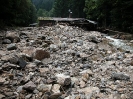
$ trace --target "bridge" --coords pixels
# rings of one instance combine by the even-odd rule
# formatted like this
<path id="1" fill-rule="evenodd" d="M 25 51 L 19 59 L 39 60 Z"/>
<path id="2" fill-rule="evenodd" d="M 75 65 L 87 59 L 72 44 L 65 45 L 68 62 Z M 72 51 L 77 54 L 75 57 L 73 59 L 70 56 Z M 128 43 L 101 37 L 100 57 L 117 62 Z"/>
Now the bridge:
<path id="1" fill-rule="evenodd" d="M 71 26 L 77 26 L 88 29 L 89 30 L 95 30 L 97 27 L 97 22 L 93 21 L 83 18 L 58 18 L 54 17 L 48 18 L 46 17 L 42 18 L 44 17 L 40 17 L 38 18 L 39 22 L 39 26 L 49 26 L 56 25 L 58 23 L 59 24 L 63 24 L 64 23 Z"/>

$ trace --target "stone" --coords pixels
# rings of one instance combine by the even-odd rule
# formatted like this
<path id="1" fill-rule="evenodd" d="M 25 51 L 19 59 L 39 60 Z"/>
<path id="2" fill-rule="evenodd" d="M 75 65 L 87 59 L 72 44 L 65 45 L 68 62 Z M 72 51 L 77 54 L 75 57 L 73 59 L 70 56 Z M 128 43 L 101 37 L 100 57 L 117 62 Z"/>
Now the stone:
<path id="1" fill-rule="evenodd" d="M 34 63 L 29 63 L 25 66 L 28 68 L 35 68 L 37 65 Z"/>
<path id="2" fill-rule="evenodd" d="M 127 99 L 127 96 L 125 94 L 121 94 L 121 99 Z"/>
<path id="3" fill-rule="evenodd" d="M 72 84 L 74 84 L 79 85 L 80 83 L 79 79 L 75 77 L 71 77 Z"/>
<path id="4" fill-rule="evenodd" d="M 47 43 L 43 43 L 42 46 L 43 47 L 45 48 L 49 46 Z"/>
<path id="5" fill-rule="evenodd" d="M 57 84 L 55 84 L 52 86 L 52 90 L 50 90 L 54 93 L 60 93 L 60 89 L 61 85 Z"/>
<path id="6" fill-rule="evenodd" d="M 80 57 L 84 59 L 88 58 L 90 56 L 84 53 L 80 53 Z"/>
<path id="7" fill-rule="evenodd" d="M 85 95 L 89 95 L 95 92 L 99 93 L 100 91 L 101 90 L 97 87 L 84 87 L 86 88 L 79 89 L 76 91 L 85 93 Z"/>
<path id="8" fill-rule="evenodd" d="M 5 95 L 1 94 L 0 95 L 0 99 L 2 99 L 6 97 Z"/>
<path id="9" fill-rule="evenodd" d="M 40 73 L 43 74 L 50 73 L 50 72 L 49 68 L 39 68 Z"/>
<path id="10" fill-rule="evenodd" d="M 92 67 L 91 66 L 90 64 L 83 64 L 83 66 L 82 67 L 87 69 Z"/>
<path id="11" fill-rule="evenodd" d="M 33 55 L 36 49 L 33 47 L 26 47 L 22 49 L 22 53 L 25 54 L 30 57 L 33 57 Z"/>
<path id="12" fill-rule="evenodd" d="M 14 42 L 13 44 L 9 44 L 7 47 L 7 50 L 16 50 L 17 48 L 16 44 Z"/>
<path id="13" fill-rule="evenodd" d="M 93 72 L 89 69 L 85 70 L 83 70 L 83 71 L 79 73 L 81 74 L 86 74 L 86 73 L 91 76 L 93 75 Z"/>
<path id="14" fill-rule="evenodd" d="M 11 40 L 8 39 L 4 39 L 2 43 L 5 44 L 11 44 Z"/>
<path id="15" fill-rule="evenodd" d="M 91 42 L 96 43 L 96 44 L 101 42 L 95 37 L 93 36 L 89 39 L 91 39 Z"/>
<path id="16" fill-rule="evenodd" d="M 5 78 L 0 77 L 0 85 L 5 83 L 6 82 Z"/>
<path id="17" fill-rule="evenodd" d="M 26 61 L 22 58 L 19 58 L 18 61 L 18 65 L 22 68 L 23 68 L 27 65 Z"/>
<path id="18" fill-rule="evenodd" d="M 23 88 L 25 90 L 30 91 L 34 91 L 36 87 L 36 85 L 31 81 L 30 81 L 24 85 Z"/>
<path id="19" fill-rule="evenodd" d="M 29 55 L 24 53 L 20 53 L 20 57 L 24 59 L 26 62 L 30 62 L 34 60 L 33 59 L 32 54 L 30 57 Z"/>
<path id="20" fill-rule="evenodd" d="M 47 85 L 45 84 L 40 84 L 40 86 L 39 84 L 37 88 L 38 90 L 39 91 L 45 93 L 46 92 L 50 92 L 52 87 L 52 84 Z"/>
<path id="21" fill-rule="evenodd" d="M 6 36 L 6 38 L 11 40 L 11 41 L 15 43 L 20 42 L 20 39 L 18 33 L 14 32 L 7 31 Z"/>
<path id="22" fill-rule="evenodd" d="M 41 60 L 45 58 L 50 58 L 50 53 L 41 49 L 36 49 L 35 53 L 34 53 L 33 57 L 38 60 Z"/>
<path id="23" fill-rule="evenodd" d="M 26 99 L 30 99 L 32 95 L 33 94 L 29 94 L 24 98 Z"/>
<path id="24" fill-rule="evenodd" d="M 20 66 L 18 66 L 14 64 L 7 63 L 3 65 L 2 64 L 2 69 L 5 70 L 15 69 L 19 67 Z"/>
<path id="25" fill-rule="evenodd" d="M 57 78 L 57 83 L 63 86 L 66 85 L 70 85 L 71 84 L 71 80 L 70 76 L 67 76 L 63 74 L 57 74 L 55 75 Z"/>
<path id="26" fill-rule="evenodd" d="M 58 46 L 54 44 L 51 44 L 50 46 L 50 50 L 53 51 L 57 51 L 58 50 Z"/>
<path id="27" fill-rule="evenodd" d="M 88 73 L 84 73 L 83 75 L 82 73 L 82 80 L 85 82 L 87 82 L 89 78 L 89 77 Z"/>
<path id="28" fill-rule="evenodd" d="M 12 92 L 5 92 L 5 95 L 9 97 L 13 96 L 14 93 Z"/>
<path id="29" fill-rule="evenodd" d="M 15 54 L 14 56 L 10 57 L 9 61 L 11 62 L 9 63 L 16 64 L 18 63 L 18 58 Z"/>
<path id="30" fill-rule="evenodd" d="M 113 73 L 111 74 L 111 78 L 114 80 L 130 80 L 130 76 L 121 72 L 117 73 Z"/>
<path id="31" fill-rule="evenodd" d="M 17 93 L 18 91 L 19 93 L 23 91 L 23 86 L 19 86 L 17 89 Z"/>
<path id="32" fill-rule="evenodd" d="M 84 88 L 86 85 L 86 84 L 82 79 L 80 82 L 80 88 Z"/>
<path id="33" fill-rule="evenodd" d="M 11 57 L 9 55 L 5 55 L 1 57 L 1 60 L 5 62 L 6 62 L 10 61 Z"/>
<path id="34" fill-rule="evenodd" d="M 43 65 L 42 61 L 35 59 L 34 62 L 37 66 L 39 65 Z"/>
<path id="35" fill-rule="evenodd" d="M 49 99 L 58 99 L 58 97 L 59 97 L 63 94 L 61 93 L 53 93 L 55 94 L 51 94 L 49 97 Z"/>

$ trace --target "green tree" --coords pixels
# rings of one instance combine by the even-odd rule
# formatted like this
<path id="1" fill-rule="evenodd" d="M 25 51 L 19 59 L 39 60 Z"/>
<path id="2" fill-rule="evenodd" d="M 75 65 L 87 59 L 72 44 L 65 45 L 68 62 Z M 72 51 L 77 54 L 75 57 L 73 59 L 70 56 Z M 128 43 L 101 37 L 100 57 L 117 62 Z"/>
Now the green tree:
<path id="1" fill-rule="evenodd" d="M 30 23 L 34 21 L 35 21 L 35 15 L 36 17 L 35 13 L 36 15 L 35 10 L 35 8 L 32 4 L 30 0 L 16 0 L 18 1 L 14 0 L 1 0 L 0 3 L 0 8 L 2 9 L 0 12 L 1 17 L 0 15 L 1 22 L 5 23 L 5 25 L 11 26 L 15 25 L 22 26 L 26 26 Z"/>
<path id="2" fill-rule="evenodd" d="M 45 10 L 41 9 L 40 8 L 37 12 L 37 16 L 40 17 L 45 17 L 49 16 L 49 12 Z"/>

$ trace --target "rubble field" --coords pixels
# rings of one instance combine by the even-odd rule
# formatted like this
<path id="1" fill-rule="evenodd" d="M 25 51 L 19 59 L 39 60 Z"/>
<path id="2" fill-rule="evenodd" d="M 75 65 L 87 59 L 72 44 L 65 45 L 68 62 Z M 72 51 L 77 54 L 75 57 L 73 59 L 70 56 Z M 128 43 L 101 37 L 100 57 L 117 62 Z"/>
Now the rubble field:
<path id="1" fill-rule="evenodd" d="M 55 26 L 39 27 L 28 27 L 22 28 L 12 29 L 5 31 L 1 31 L 0 33 L 5 35 L 1 40 L 0 53 L 0 99 L 133 99 L 133 54 L 129 51 L 123 51 L 117 48 L 110 44 L 110 40 L 105 37 L 102 33 L 95 31 L 86 31 L 78 27 L 63 25 L 53 25 Z"/>

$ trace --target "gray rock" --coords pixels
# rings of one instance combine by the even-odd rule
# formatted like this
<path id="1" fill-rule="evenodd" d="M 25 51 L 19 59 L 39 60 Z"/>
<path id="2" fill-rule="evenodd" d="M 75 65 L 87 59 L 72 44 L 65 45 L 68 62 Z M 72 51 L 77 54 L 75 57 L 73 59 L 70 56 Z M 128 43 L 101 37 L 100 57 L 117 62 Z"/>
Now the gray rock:
<path id="1" fill-rule="evenodd" d="M 19 86 L 17 89 L 17 92 L 22 92 L 23 90 L 23 86 Z"/>
<path id="2" fill-rule="evenodd" d="M 16 50 L 17 48 L 16 44 L 14 43 L 12 44 L 11 44 L 7 46 L 7 50 Z"/>
<path id="3" fill-rule="evenodd" d="M 83 68 L 87 68 L 85 69 L 91 68 L 91 65 L 89 64 L 83 64 Z"/>
<path id="4" fill-rule="evenodd" d="M 36 85 L 31 81 L 30 81 L 24 85 L 23 88 L 25 90 L 30 91 L 34 91 L 36 87 Z"/>
<path id="5" fill-rule="evenodd" d="M 63 94 L 61 93 L 53 93 L 55 94 L 51 94 L 49 97 L 49 99 L 57 99 Z"/>
<path id="6" fill-rule="evenodd" d="M 11 44 L 11 40 L 8 39 L 4 39 L 2 43 L 5 44 Z"/>
<path id="7" fill-rule="evenodd" d="M 52 88 L 52 84 L 46 85 L 44 84 L 40 84 L 37 88 L 40 92 L 50 92 L 51 88 Z"/>
<path id="8" fill-rule="evenodd" d="M 36 60 L 33 62 L 37 65 L 43 65 L 43 63 L 39 60 L 34 59 Z"/>
<path id="9" fill-rule="evenodd" d="M 113 73 L 111 74 L 111 78 L 114 80 L 130 80 L 130 76 L 121 72 L 119 73 Z"/>
<path id="10" fill-rule="evenodd" d="M 58 50 L 58 46 L 54 44 L 51 44 L 50 46 L 50 50 L 53 51 L 57 51 Z"/>
<path id="11" fill-rule="evenodd" d="M 9 59 L 10 63 L 15 64 L 19 63 L 18 62 L 18 57 L 16 56 L 14 56 Z"/>
<path id="12" fill-rule="evenodd" d="M 27 65 L 26 61 L 22 58 L 19 58 L 18 61 L 20 67 L 23 68 Z"/>
<path id="13" fill-rule="evenodd" d="M 5 95 L 1 94 L 0 95 L 0 99 L 6 98 L 5 97 Z"/>
<path id="14" fill-rule="evenodd" d="M 9 97 L 13 96 L 13 92 L 5 92 L 5 95 Z"/>
<path id="15" fill-rule="evenodd" d="M 98 44 L 96 43 L 100 43 L 100 42 L 97 37 L 94 36 L 90 37 L 91 41 L 91 42 Z"/>
<path id="16" fill-rule="evenodd" d="M 14 32 L 7 31 L 6 36 L 6 38 L 11 40 L 12 42 L 16 43 L 20 41 L 20 39 L 18 33 Z"/>
<path id="17" fill-rule="evenodd" d="M 33 92 L 36 94 L 40 93 L 39 92 L 39 91 L 35 89 Z"/>
<path id="18" fill-rule="evenodd" d="M 29 94 L 24 98 L 26 99 L 30 99 L 32 95 L 33 94 Z"/>

